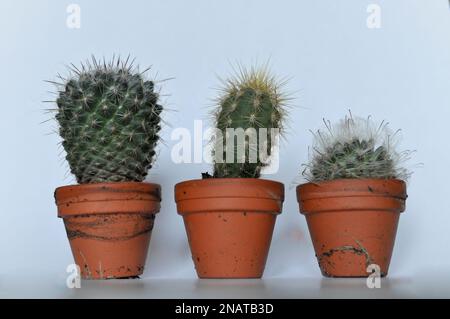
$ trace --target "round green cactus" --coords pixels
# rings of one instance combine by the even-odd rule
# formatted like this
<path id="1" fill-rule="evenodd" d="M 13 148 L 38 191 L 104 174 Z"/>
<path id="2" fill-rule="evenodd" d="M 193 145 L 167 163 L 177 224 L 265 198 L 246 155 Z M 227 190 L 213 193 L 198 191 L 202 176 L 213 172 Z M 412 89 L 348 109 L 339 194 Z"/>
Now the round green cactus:
<path id="1" fill-rule="evenodd" d="M 158 94 L 155 90 L 153 81 L 145 80 L 142 72 L 138 72 L 131 62 L 112 59 L 110 63 L 100 62 L 93 58 L 92 62 L 88 62 L 80 68 L 73 66 L 71 70 L 72 74 L 62 85 L 57 100 L 57 111 L 56 118 L 59 124 L 59 131 L 71 170 L 79 183 L 119 182 L 124 181 L 142 181 L 151 167 L 160 128 L 160 115 L 163 108 L 158 102 Z"/>
<path id="2" fill-rule="evenodd" d="M 391 179 L 396 178 L 407 179 L 411 173 L 400 164 L 409 159 L 411 152 L 405 151 L 398 153 L 395 149 L 395 144 L 398 131 L 393 134 L 389 129 L 387 123 L 383 122 L 379 125 L 375 125 L 370 117 L 366 119 L 355 118 L 351 115 L 334 126 L 324 120 L 327 130 L 319 130 L 314 134 L 315 142 L 313 153 L 310 163 L 306 164 L 303 173 L 307 180 L 315 182 L 338 179 L 349 179 L 374 178 Z"/>
<path id="3" fill-rule="evenodd" d="M 270 155 L 273 142 L 270 135 L 272 129 L 277 129 L 281 132 L 286 111 L 285 107 L 286 97 L 280 92 L 280 88 L 284 83 L 277 82 L 274 76 L 270 75 L 266 67 L 246 69 L 241 67 L 238 75 L 224 82 L 223 94 L 218 98 L 218 107 L 215 113 L 216 128 L 221 131 L 224 138 L 229 128 L 247 130 L 252 127 L 258 135 L 261 128 L 267 129 L 267 155 Z M 217 154 L 217 146 L 214 152 L 214 157 L 221 156 L 224 162 L 215 161 L 214 168 L 214 177 L 222 178 L 229 177 L 259 178 L 262 167 L 269 165 L 258 156 L 255 161 L 250 160 L 250 152 L 259 150 L 260 137 L 257 138 L 257 145 L 252 145 L 248 142 L 244 144 L 245 149 L 243 152 L 244 156 L 239 163 L 237 145 L 234 146 L 233 162 L 226 161 L 227 154 L 226 139 L 219 141 L 222 145 L 222 154 Z"/>

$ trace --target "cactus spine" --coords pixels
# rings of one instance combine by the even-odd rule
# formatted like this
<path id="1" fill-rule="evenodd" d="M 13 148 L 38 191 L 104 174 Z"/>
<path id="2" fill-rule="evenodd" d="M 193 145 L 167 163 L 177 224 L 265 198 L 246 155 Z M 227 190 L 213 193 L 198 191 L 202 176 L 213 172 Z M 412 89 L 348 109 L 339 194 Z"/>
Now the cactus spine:
<path id="1" fill-rule="evenodd" d="M 129 60 L 113 59 L 109 63 L 98 61 L 94 57 L 79 68 L 75 66 L 71 67 L 71 75 L 64 82 L 58 92 L 56 118 L 59 124 L 59 133 L 63 140 L 62 144 L 66 152 L 71 171 L 79 183 L 119 182 L 126 181 L 142 181 L 151 167 L 160 128 L 160 115 L 163 108 L 158 102 L 158 94 L 155 90 L 153 81 L 145 80 L 143 73 L 138 71 Z"/>

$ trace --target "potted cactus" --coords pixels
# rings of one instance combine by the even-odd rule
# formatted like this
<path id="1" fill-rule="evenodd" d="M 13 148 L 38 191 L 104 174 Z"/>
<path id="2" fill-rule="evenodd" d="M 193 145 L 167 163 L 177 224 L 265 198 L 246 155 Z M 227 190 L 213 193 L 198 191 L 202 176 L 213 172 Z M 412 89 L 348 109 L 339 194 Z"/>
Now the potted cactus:
<path id="1" fill-rule="evenodd" d="M 320 269 L 323 275 L 329 277 L 366 277 L 372 272 L 376 272 L 383 276 L 387 275 L 395 239 L 400 213 L 405 210 L 405 201 L 407 197 L 405 181 L 411 173 L 401 165 L 410 157 L 410 151 L 397 152 L 395 142 L 399 132 L 391 133 L 386 122 L 376 125 L 370 117 L 366 119 L 354 117 L 351 114 L 335 125 L 325 121 L 326 130 L 318 130 L 314 135 L 315 141 L 310 162 L 304 166 L 303 175 L 310 182 L 297 186 L 297 196 L 301 213 L 305 215 Z"/>
<path id="2" fill-rule="evenodd" d="M 268 137 L 270 131 L 279 133 L 283 126 L 286 98 L 280 91 L 280 85 L 266 68 L 252 68 L 248 70 L 242 67 L 240 74 L 226 81 L 221 95 L 218 100 L 215 115 L 216 132 L 213 150 L 214 166 L 214 174 L 203 173 L 203 178 L 181 182 L 175 186 L 175 198 L 179 215 L 183 216 L 192 256 L 198 276 L 202 278 L 260 278 L 263 273 L 277 215 L 281 213 L 284 196 L 284 185 L 278 182 L 259 178 L 263 167 L 267 166 L 274 146 L 273 139 Z M 241 144 L 234 145 L 234 132 L 240 129 L 251 134 L 259 134 L 257 142 L 252 143 L 246 140 Z M 252 152 L 256 149 L 261 150 L 262 143 L 265 143 L 267 159 L 263 162 L 260 155 L 252 159 Z"/>
<path id="3" fill-rule="evenodd" d="M 80 67 L 72 66 L 68 78 L 62 78 L 60 83 L 53 82 L 58 88 L 55 112 L 63 147 L 71 170 L 79 184 L 56 188 L 55 197 L 59 216 L 63 219 L 74 258 L 81 271 L 81 277 L 85 279 L 130 278 L 136 277 L 143 273 L 148 248 L 155 215 L 159 211 L 161 198 L 159 185 L 143 182 L 152 163 L 155 153 L 155 147 L 159 139 L 161 106 L 158 101 L 158 94 L 155 90 L 153 81 L 147 80 L 129 60 L 113 59 L 109 63 L 92 58 Z"/>

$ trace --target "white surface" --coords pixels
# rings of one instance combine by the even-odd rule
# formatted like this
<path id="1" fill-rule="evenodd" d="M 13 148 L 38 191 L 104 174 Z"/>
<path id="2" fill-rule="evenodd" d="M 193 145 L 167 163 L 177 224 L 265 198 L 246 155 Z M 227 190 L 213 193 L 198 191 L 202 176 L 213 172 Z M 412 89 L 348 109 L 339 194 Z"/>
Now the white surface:
<path id="1" fill-rule="evenodd" d="M 281 298 L 285 299 L 308 298 L 362 298 L 367 299 L 374 298 L 378 299 L 387 298 L 450 298 L 449 279 L 441 276 L 442 272 L 436 270 L 431 273 L 425 273 L 415 277 L 389 277 L 381 279 L 380 288 L 368 289 L 365 278 L 349 279 L 335 279 L 319 277 L 270 278 L 247 280 L 225 280 L 171 279 L 155 279 L 149 278 L 125 280 L 81 281 L 81 288 L 67 288 L 64 276 L 56 276 L 52 274 L 40 274 L 36 276 L 9 276 L 5 278 L 0 278 L 0 298 L 85 298 L 89 299 L 102 298 L 170 298 L 183 299 L 192 298 L 225 299 L 250 299 Z"/>
<path id="2" fill-rule="evenodd" d="M 388 119 L 393 129 L 403 128 L 404 148 L 418 150 L 413 163 L 424 163 L 424 167 L 416 170 L 409 184 L 407 210 L 401 217 L 390 272 L 389 291 L 395 295 L 398 291 L 407 292 L 408 280 L 418 273 L 425 274 L 420 279 L 427 283 L 428 269 L 440 268 L 444 282 L 450 277 L 450 256 L 447 252 L 450 241 L 449 163 L 450 151 L 448 140 L 450 109 L 450 8 L 447 0 L 255 1 L 228 0 L 224 1 L 76 1 L 81 7 L 81 30 L 66 28 L 66 7 L 70 1 L 39 1 L 1 0 L 0 7 L 1 72 L 0 165 L 2 180 L 0 187 L 0 280 L 2 296 L 67 296 L 75 294 L 138 296 L 141 289 L 150 296 L 176 296 L 177 292 L 207 297 L 210 287 L 198 290 L 196 285 L 209 285 L 196 281 L 181 217 L 177 215 L 173 198 L 173 187 L 176 182 L 200 177 L 200 173 L 211 168 L 206 164 L 174 164 L 170 159 L 171 127 L 164 127 L 165 144 L 159 148 L 160 155 L 147 180 L 162 184 L 163 194 L 162 210 L 156 219 L 144 281 L 130 283 L 90 283 L 79 293 L 62 289 L 66 267 L 73 261 L 62 222 L 57 219 L 53 196 L 54 187 L 74 183 L 73 177 L 64 178 L 67 168 L 57 145 L 57 135 L 45 135 L 54 128 L 52 123 L 38 124 L 48 118 L 41 110 L 48 106 L 39 102 L 53 97 L 45 91 L 54 89 L 42 80 L 54 79 L 57 72 L 65 73 L 64 64 L 83 60 L 91 55 L 132 54 L 142 66 L 153 65 L 154 75 L 158 72 L 160 79 L 175 76 L 175 80 L 163 83 L 163 92 L 171 94 L 165 105 L 179 112 L 169 112 L 166 119 L 172 126 L 192 129 L 194 119 L 207 119 L 207 108 L 219 82 L 215 76 L 230 74 L 230 62 L 238 60 L 246 64 L 271 58 L 272 69 L 279 75 L 292 77 L 287 89 L 295 93 L 295 107 L 291 113 L 291 129 L 281 150 L 279 173 L 267 177 L 283 182 L 287 186 L 284 212 L 278 218 L 265 274 L 266 280 L 248 288 L 226 288 L 229 293 L 280 296 L 332 294 L 333 287 L 321 290 L 322 281 L 315 258 L 304 217 L 299 214 L 294 189 L 288 187 L 299 174 L 301 163 L 305 162 L 311 137 L 308 130 L 320 127 L 322 116 L 334 121 L 345 115 L 348 108 L 361 117 L 371 114 L 377 120 Z M 367 6 L 371 3 L 381 4 L 382 29 L 367 29 Z M 348 295 L 358 295 L 358 288 L 349 288 Z M 447 294 L 450 288 L 443 287 L 440 293 Z M 305 290 L 299 289 L 305 281 L 307 277 Z"/>

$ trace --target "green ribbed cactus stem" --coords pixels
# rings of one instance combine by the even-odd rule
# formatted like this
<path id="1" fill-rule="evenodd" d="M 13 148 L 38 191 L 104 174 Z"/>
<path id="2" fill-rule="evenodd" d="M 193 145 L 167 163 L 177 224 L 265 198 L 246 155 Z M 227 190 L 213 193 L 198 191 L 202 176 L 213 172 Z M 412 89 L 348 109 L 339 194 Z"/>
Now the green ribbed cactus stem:
<path id="1" fill-rule="evenodd" d="M 216 114 L 216 127 L 221 131 L 223 136 L 226 136 L 227 129 L 241 129 L 245 131 L 250 128 L 254 130 L 258 137 L 256 146 L 249 143 L 245 143 L 244 158 L 240 164 L 238 161 L 237 140 L 235 145 L 232 163 L 226 161 L 227 155 L 226 139 L 223 140 L 223 158 L 224 162 L 216 161 L 214 165 L 214 177 L 223 178 L 232 178 L 236 177 L 251 178 L 259 178 L 262 168 L 268 165 L 269 163 L 261 161 L 261 156 L 256 156 L 256 161 L 252 162 L 250 155 L 250 151 L 258 151 L 260 148 L 260 129 L 266 129 L 267 135 L 267 155 L 271 155 L 271 149 L 273 145 L 271 138 L 271 129 L 278 129 L 280 133 L 283 128 L 283 123 L 285 112 L 284 108 L 286 99 L 280 92 L 280 85 L 271 74 L 270 75 L 266 68 L 252 68 L 248 70 L 241 68 L 239 75 L 227 81 L 224 95 L 220 97 Z M 221 155 L 215 153 L 217 149 L 217 145 L 213 155 Z"/>
<path id="2" fill-rule="evenodd" d="M 57 111 L 56 118 L 59 124 L 59 131 L 71 170 L 79 183 L 88 183 L 134 181 L 141 181 L 145 178 L 154 158 L 156 145 L 159 139 L 160 123 L 160 115 L 163 108 L 158 102 L 158 94 L 155 90 L 153 81 L 146 80 L 142 72 L 138 72 L 129 61 L 113 60 L 109 63 L 101 63 L 93 58 L 92 62 L 88 62 L 80 68 L 73 66 L 71 76 L 62 84 L 57 101 Z"/>

